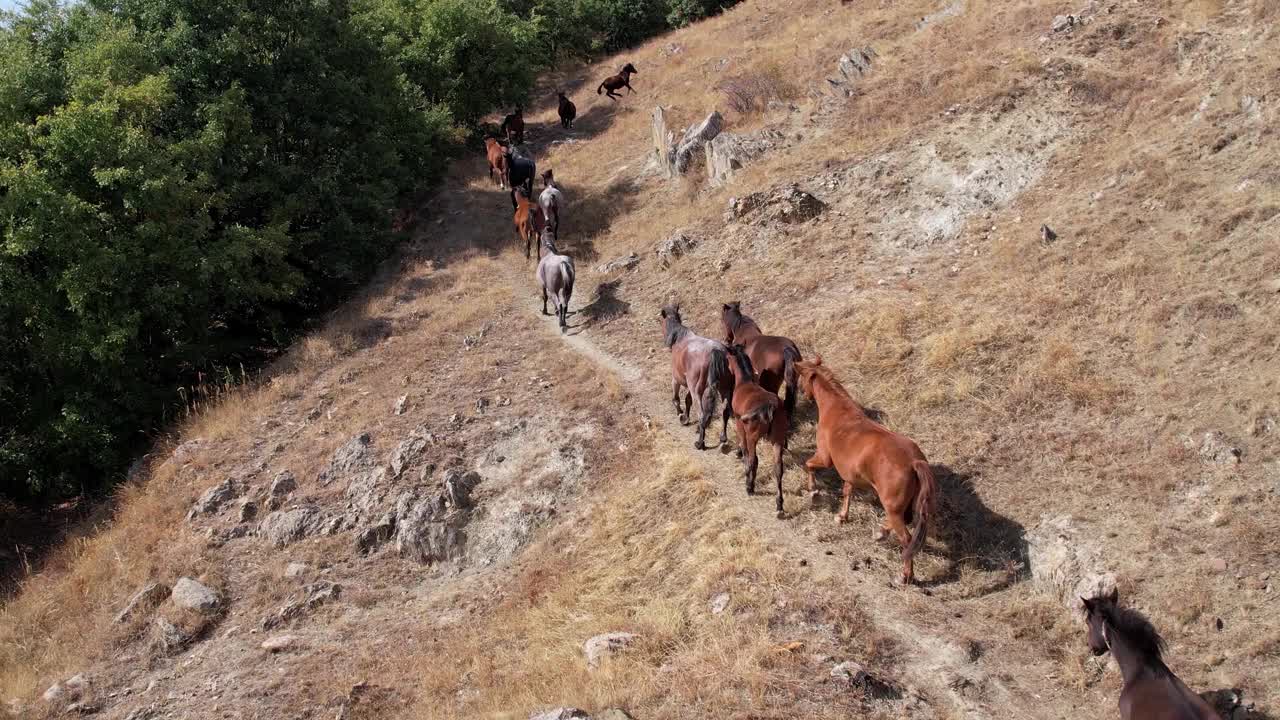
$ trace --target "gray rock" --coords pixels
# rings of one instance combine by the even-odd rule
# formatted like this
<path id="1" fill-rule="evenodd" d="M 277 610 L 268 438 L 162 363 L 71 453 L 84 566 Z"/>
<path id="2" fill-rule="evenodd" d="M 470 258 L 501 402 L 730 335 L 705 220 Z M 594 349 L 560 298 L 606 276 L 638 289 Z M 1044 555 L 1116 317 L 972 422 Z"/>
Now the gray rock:
<path id="1" fill-rule="evenodd" d="M 345 496 L 348 500 L 352 509 L 362 518 L 367 518 L 384 506 L 387 494 L 390 489 L 389 474 L 387 470 L 381 467 L 377 467 L 357 473 L 353 476 L 345 492 Z"/>
<path id="2" fill-rule="evenodd" d="M 698 240 L 681 231 L 677 231 L 659 243 L 654 250 L 660 264 L 664 267 L 668 267 L 673 260 L 682 256 L 697 246 Z"/>
<path id="3" fill-rule="evenodd" d="M 616 271 L 629 269 L 639 264 L 640 258 L 637 254 L 631 253 L 629 255 L 615 259 L 597 267 L 597 272 L 601 274 L 605 274 Z"/>
<path id="4" fill-rule="evenodd" d="M 96 703 L 87 701 L 82 701 L 70 704 L 65 711 L 68 714 L 88 715 L 95 714 L 101 711 L 102 706 Z"/>
<path id="5" fill-rule="evenodd" d="M 282 652 L 294 648 L 298 643 L 298 639 L 292 635 L 282 635 L 269 637 L 261 643 L 261 648 L 266 651 L 273 653 Z"/>
<path id="6" fill-rule="evenodd" d="M 183 648 L 188 641 L 187 636 L 175 624 L 163 617 L 156 617 L 152 622 L 150 630 L 150 646 L 156 652 L 162 655 L 169 655 L 177 652 Z"/>
<path id="7" fill-rule="evenodd" d="M 314 508 L 299 508 L 293 510 L 272 512 L 259 524 L 259 534 L 263 536 L 267 542 L 276 547 L 283 547 L 316 532 L 319 528 L 322 518 Z"/>
<path id="8" fill-rule="evenodd" d="M 398 416 L 403 415 L 406 409 L 408 400 L 408 395 L 402 395 L 395 401 L 393 408 L 393 413 Z"/>
<path id="9" fill-rule="evenodd" d="M 471 507 L 471 493 L 481 480 L 480 475 L 474 471 L 465 473 L 457 469 L 451 469 L 446 472 L 443 482 L 443 496 L 447 508 L 462 509 L 467 509 Z"/>
<path id="10" fill-rule="evenodd" d="M 284 470 L 277 474 L 269 487 L 267 505 L 268 509 L 273 511 L 279 509 L 289 494 L 296 490 L 297 486 L 296 479 L 290 471 Z"/>
<path id="11" fill-rule="evenodd" d="M 358 533 L 356 540 L 357 551 L 361 554 L 371 553 L 392 539 L 395 534 L 396 519 L 394 513 L 386 513 L 374 524 L 365 528 Z"/>
<path id="12" fill-rule="evenodd" d="M 171 601 L 179 607 L 205 612 L 209 612 L 217 609 L 222 602 L 216 592 L 204 585 L 188 577 L 181 577 L 173 586 L 170 597 Z"/>
<path id="13" fill-rule="evenodd" d="M 240 486 L 231 478 L 227 478 L 221 483 L 207 490 L 196 502 L 187 515 L 187 520 L 193 520 L 200 516 L 216 513 L 223 505 L 239 495 L 241 490 Z"/>
<path id="14" fill-rule="evenodd" d="M 656 106 L 652 114 L 652 146 L 650 152 L 652 160 L 657 166 L 660 173 L 665 177 L 669 178 L 674 175 L 672 146 L 673 141 L 666 126 L 664 109 L 660 106 Z"/>
<path id="15" fill-rule="evenodd" d="M 356 471 L 367 467 L 369 463 L 368 448 L 372 437 L 367 433 L 362 433 L 349 441 L 335 451 L 328 466 L 317 476 L 317 481 L 322 487 L 338 479 L 349 476 Z"/>
<path id="16" fill-rule="evenodd" d="M 709 603 L 709 609 L 714 614 L 721 614 L 726 610 L 731 600 L 731 595 L 727 592 L 721 592 L 711 599 Z"/>
<path id="17" fill-rule="evenodd" d="M 586 659 L 588 669 L 596 669 L 603 658 L 616 654 L 635 642 L 640 636 L 632 633 L 622 632 L 612 632 L 595 636 L 587 640 L 583 645 L 583 652 Z"/>
<path id="18" fill-rule="evenodd" d="M 1243 451 L 1233 443 L 1221 431 L 1211 431 L 1205 433 L 1197 444 L 1194 438 L 1187 438 L 1183 443 L 1189 448 L 1195 448 L 1198 454 L 1204 462 L 1216 464 L 1239 464 Z"/>
<path id="19" fill-rule="evenodd" d="M 42 700 L 47 703 L 53 705 L 61 705 L 67 701 L 67 693 L 64 687 L 61 683 L 56 683 L 47 689 L 42 695 Z"/>
<path id="20" fill-rule="evenodd" d="M 341 585 L 327 581 L 321 581 L 305 586 L 302 590 L 302 596 L 294 599 L 281 608 L 274 614 L 263 620 L 262 624 L 263 630 L 270 630 L 283 624 L 288 621 L 301 616 L 326 603 L 338 600 L 342 589 Z"/>
<path id="21" fill-rule="evenodd" d="M 726 215 L 727 220 L 738 220 L 755 213 L 766 221 L 786 223 L 799 223 L 815 218 L 827 209 L 827 205 L 794 183 L 767 191 L 755 193 L 739 198 L 730 198 Z"/>
<path id="22" fill-rule="evenodd" d="M 419 426 L 411 435 L 400 443 L 392 453 L 389 460 L 390 475 L 392 479 L 397 479 L 418 459 L 429 444 L 430 435 L 424 426 Z"/>
<path id="23" fill-rule="evenodd" d="M 718 111 L 712 111 L 702 122 L 687 129 L 680 141 L 675 147 L 672 165 L 677 174 L 687 173 L 695 160 L 703 154 L 706 143 L 710 142 L 721 132 L 723 125 L 723 118 Z"/>
<path id="24" fill-rule="evenodd" d="M 238 513 L 238 522 L 243 523 L 250 522 L 256 518 L 258 509 L 257 503 L 251 499 L 246 499 L 241 501 Z"/>
<path id="25" fill-rule="evenodd" d="M 149 582 L 136 592 L 128 601 L 125 606 L 115 618 L 115 623 L 123 623 L 142 613 L 149 612 L 170 596 L 171 590 L 167 585 L 156 582 Z"/>
<path id="26" fill-rule="evenodd" d="M 898 700 L 903 698 L 903 691 L 896 684 L 874 676 L 858 663 L 850 661 L 837 664 L 831 671 L 831 676 L 837 680 L 846 683 L 851 687 L 862 692 L 865 699 L 870 700 Z"/>
<path id="27" fill-rule="evenodd" d="M 1076 25 L 1076 17 L 1073 15 L 1058 15 L 1052 20 L 1051 27 L 1052 32 L 1057 33 L 1065 32 L 1070 30 Z"/>
<path id="28" fill-rule="evenodd" d="M 531 714 L 528 720 L 591 720 L 591 716 L 584 711 L 576 708 L 568 708 L 562 707 Z"/>
<path id="29" fill-rule="evenodd" d="M 761 156 L 778 145 L 783 139 L 782 134 L 775 130 L 763 130 L 749 135 L 722 133 L 707 144 L 704 150 L 706 158 L 708 179 L 713 186 L 720 186 L 732 181 L 737 171 L 743 168 L 746 163 Z"/>
<path id="30" fill-rule="evenodd" d="M 283 573 L 286 578 L 295 578 L 303 576 L 310 571 L 310 566 L 305 563 L 299 562 L 290 562 Z"/>
<path id="31" fill-rule="evenodd" d="M 438 494 L 424 499 L 410 492 L 398 500 L 396 508 L 396 548 L 399 555 L 427 564 L 450 560 L 461 556 L 465 548 L 466 540 L 465 526 L 469 518 L 469 513 L 463 510 L 446 511 L 444 497 Z"/>
<path id="32" fill-rule="evenodd" d="M 1090 598 L 1109 592 L 1116 587 L 1115 575 L 1106 569 L 1101 551 L 1088 540 L 1088 534 L 1080 532 L 1070 515 L 1043 516 L 1040 523 L 1027 534 L 1028 550 L 1033 585 L 1041 592 L 1057 599 L 1064 607 L 1078 612 L 1082 611 L 1081 597 Z"/>

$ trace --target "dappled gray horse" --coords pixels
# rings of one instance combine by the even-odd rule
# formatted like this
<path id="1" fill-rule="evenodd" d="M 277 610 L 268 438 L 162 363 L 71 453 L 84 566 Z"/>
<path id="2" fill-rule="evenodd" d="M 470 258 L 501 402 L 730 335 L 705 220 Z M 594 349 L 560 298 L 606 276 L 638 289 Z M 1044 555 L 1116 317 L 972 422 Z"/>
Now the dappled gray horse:
<path id="1" fill-rule="evenodd" d="M 554 236 L 557 240 L 562 208 L 564 207 L 564 196 L 554 179 L 550 170 L 543 173 L 544 189 L 539 195 L 538 204 L 542 211 L 546 224 L 552 231 Z"/>
<path id="2" fill-rule="evenodd" d="M 542 313 L 547 316 L 547 298 L 550 293 L 554 304 L 561 332 L 567 329 L 567 316 L 569 303 L 572 295 L 575 278 L 574 261 L 566 255 L 559 254 L 554 244 L 554 233 L 549 225 L 542 229 L 541 242 L 542 256 L 536 271 L 536 277 L 542 289 Z"/>

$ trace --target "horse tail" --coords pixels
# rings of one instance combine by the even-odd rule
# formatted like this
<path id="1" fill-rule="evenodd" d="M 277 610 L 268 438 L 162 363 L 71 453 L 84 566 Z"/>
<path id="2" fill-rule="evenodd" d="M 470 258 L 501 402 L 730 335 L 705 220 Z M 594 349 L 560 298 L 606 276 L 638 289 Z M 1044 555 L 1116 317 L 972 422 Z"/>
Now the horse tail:
<path id="1" fill-rule="evenodd" d="M 909 559 L 914 557 L 924 545 L 926 539 L 927 531 L 936 507 L 937 483 L 930 465 L 923 459 L 913 461 L 912 468 L 916 475 L 920 485 L 914 500 L 913 512 L 916 522 L 916 527 L 909 544 L 903 551 L 904 559 Z"/>
<path id="2" fill-rule="evenodd" d="M 714 388 L 726 403 L 732 403 L 732 388 L 726 393 L 721 389 L 723 384 L 727 383 L 731 388 L 734 381 L 732 373 L 728 364 L 728 351 L 723 348 L 716 348 L 711 351 L 711 360 L 708 372 L 708 385 Z"/>
<path id="3" fill-rule="evenodd" d="M 566 259 L 561 265 L 563 302 L 567 308 L 573 292 L 576 274 L 572 259 Z"/>
<path id="4" fill-rule="evenodd" d="M 605 83 L 603 81 L 599 86 L 597 90 L 597 94 L 603 94 L 604 88 Z"/>
<path id="5" fill-rule="evenodd" d="M 771 402 L 764 402 L 759 406 L 743 416 L 741 419 L 745 422 L 758 419 L 766 428 L 771 428 L 775 412 L 775 405 Z"/>
<path id="6" fill-rule="evenodd" d="M 796 370 L 795 363 L 803 359 L 794 344 L 790 344 L 783 350 L 784 366 L 784 378 L 786 389 L 786 395 L 784 403 L 789 420 L 793 417 L 798 395 L 798 374 Z"/>

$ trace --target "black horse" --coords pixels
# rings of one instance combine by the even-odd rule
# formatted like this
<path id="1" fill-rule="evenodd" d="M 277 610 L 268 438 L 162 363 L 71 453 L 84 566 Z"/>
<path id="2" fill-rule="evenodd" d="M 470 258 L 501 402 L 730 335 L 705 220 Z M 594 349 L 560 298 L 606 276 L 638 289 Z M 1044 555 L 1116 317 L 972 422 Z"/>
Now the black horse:
<path id="1" fill-rule="evenodd" d="M 513 211 L 517 208 L 515 189 L 522 189 L 527 198 L 534 198 L 533 188 L 536 171 L 536 163 L 532 158 L 524 155 L 517 150 L 511 148 L 507 148 L 508 181 Z"/>
<path id="2" fill-rule="evenodd" d="M 574 103 L 566 97 L 565 93 L 557 91 L 559 104 L 558 111 L 563 129 L 571 129 L 573 122 L 576 117 L 576 107 Z"/>

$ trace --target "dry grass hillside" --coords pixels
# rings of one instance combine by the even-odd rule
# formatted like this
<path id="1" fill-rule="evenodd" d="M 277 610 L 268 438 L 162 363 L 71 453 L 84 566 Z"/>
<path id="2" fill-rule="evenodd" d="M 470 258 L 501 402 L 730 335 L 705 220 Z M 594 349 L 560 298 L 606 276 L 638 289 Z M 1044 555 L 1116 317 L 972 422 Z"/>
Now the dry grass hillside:
<path id="1" fill-rule="evenodd" d="M 568 198 L 561 243 L 579 270 L 568 335 L 540 315 L 532 265 L 515 246 L 507 197 L 488 182 L 480 154 L 460 161 L 421 216 L 414 240 L 368 289 L 252 386 L 230 390 L 191 417 L 116 499 L 114 517 L 55 552 L 0 610 L 0 698 L 14 717 L 55 717 L 71 704 L 105 718 L 518 718 L 559 706 L 649 718 L 1112 718 L 1122 681 L 1113 661 L 1090 658 L 1070 594 L 1074 580 L 1101 572 L 1165 634 L 1168 665 L 1235 719 L 1280 716 L 1280 497 L 1280 4 L 1273 0 L 1175 0 L 1144 2 L 748 0 L 725 14 L 612 59 L 543 79 L 528 136 L 541 168 L 552 167 Z M 733 454 L 693 450 L 693 430 L 675 420 L 657 308 L 678 299 L 692 328 L 718 337 L 720 304 L 735 299 L 769 332 L 794 337 L 807 357 L 819 354 L 860 400 L 923 447 L 941 478 L 940 520 L 916 569 L 920 587 L 896 587 L 897 547 L 872 542 L 879 505 L 864 495 L 843 527 L 832 523 L 836 477 L 816 499 L 800 492 L 817 414 L 805 399 L 788 459 L 786 518 L 775 519 L 770 496 L 745 497 Z M 700 171 L 669 181 L 652 166 L 651 114 L 659 103 L 676 133 L 718 108 L 729 131 L 765 148 L 720 187 Z M 794 185 L 823 203 L 815 218 L 796 219 L 740 199 Z M 186 576 L 215 594 L 202 610 L 177 591 L 114 619 L 148 581 L 174 588 Z M 591 90 L 626 60 L 637 65 L 636 92 L 614 103 Z M 635 636 L 589 668 L 583 641 L 613 631 Z M 576 127 L 562 131 L 555 118 L 554 88 L 567 88 L 579 107 Z M 839 57 L 869 48 L 870 70 L 837 87 Z M 691 240 L 683 254 L 663 261 L 654 249 L 676 233 Z M 852 660 L 878 680 L 856 683 L 834 670 Z M 601 266 L 634 252 L 639 261 L 607 271 Z"/>

